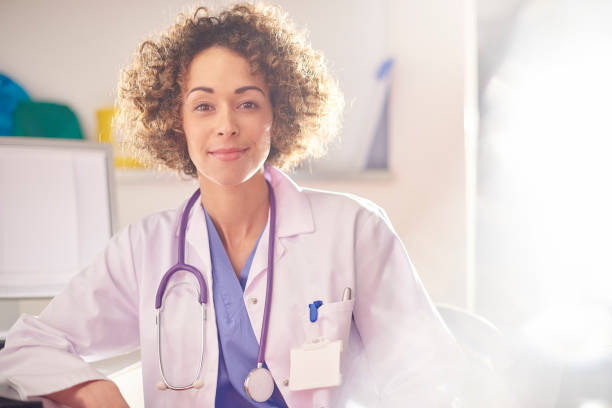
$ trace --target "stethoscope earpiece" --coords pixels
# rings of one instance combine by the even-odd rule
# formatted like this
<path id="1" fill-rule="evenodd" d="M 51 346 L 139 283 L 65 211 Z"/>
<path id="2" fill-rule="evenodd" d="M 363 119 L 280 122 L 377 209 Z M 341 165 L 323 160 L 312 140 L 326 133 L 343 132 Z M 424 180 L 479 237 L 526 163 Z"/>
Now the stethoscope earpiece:
<path id="1" fill-rule="evenodd" d="M 192 386 L 197 389 L 202 388 L 204 384 L 202 380 L 200 379 L 199 379 L 195 381 Z"/>
<path id="2" fill-rule="evenodd" d="M 168 388 L 166 384 L 162 381 L 159 381 L 156 385 L 157 389 L 161 391 L 166 390 Z"/>

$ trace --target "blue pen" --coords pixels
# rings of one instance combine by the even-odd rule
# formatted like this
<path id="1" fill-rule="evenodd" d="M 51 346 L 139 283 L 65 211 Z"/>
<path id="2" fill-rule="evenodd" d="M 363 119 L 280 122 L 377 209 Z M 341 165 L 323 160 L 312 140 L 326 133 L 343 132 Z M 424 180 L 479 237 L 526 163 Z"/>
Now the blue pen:
<path id="1" fill-rule="evenodd" d="M 318 315 L 318 308 L 324 303 L 320 300 L 315 300 L 314 302 L 308 305 L 309 306 L 310 314 L 310 321 L 314 323 L 315 322 L 317 321 Z"/>

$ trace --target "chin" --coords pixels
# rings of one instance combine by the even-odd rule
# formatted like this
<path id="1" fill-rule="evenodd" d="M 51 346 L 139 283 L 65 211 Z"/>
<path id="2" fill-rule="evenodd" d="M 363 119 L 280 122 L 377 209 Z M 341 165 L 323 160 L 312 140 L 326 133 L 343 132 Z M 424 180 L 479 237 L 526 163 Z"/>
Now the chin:
<path id="1" fill-rule="evenodd" d="M 263 168 L 263 163 L 259 168 L 244 169 L 232 168 L 229 166 L 225 169 L 219 169 L 215 171 L 198 170 L 199 176 L 211 181 L 221 186 L 231 187 L 239 185 L 249 180 Z"/>

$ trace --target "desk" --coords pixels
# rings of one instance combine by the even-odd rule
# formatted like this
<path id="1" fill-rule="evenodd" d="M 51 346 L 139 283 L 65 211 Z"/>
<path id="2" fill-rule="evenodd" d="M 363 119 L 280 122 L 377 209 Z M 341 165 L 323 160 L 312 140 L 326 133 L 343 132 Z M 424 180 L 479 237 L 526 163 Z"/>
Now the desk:
<path id="1" fill-rule="evenodd" d="M 94 367 L 105 375 L 110 379 L 117 384 L 121 393 L 131 408 L 144 408 L 144 396 L 142 378 L 142 370 L 139 350 L 131 353 L 113 358 L 90 363 Z"/>
<path id="2" fill-rule="evenodd" d="M 131 353 L 108 359 L 94 362 L 90 364 L 111 380 L 116 383 L 130 407 L 135 408 L 144 408 L 144 397 L 142 381 L 142 374 L 139 350 Z M 42 403 L 34 401 L 18 401 L 2 398 L 0 396 L 0 408 L 43 408 Z M 5 339 L 0 339 L 0 349 L 4 346 Z"/>
<path id="3" fill-rule="evenodd" d="M 37 401 L 21 401 L 11 400 L 4 398 L 0 397 L 0 408 L 43 408 L 42 402 Z"/>

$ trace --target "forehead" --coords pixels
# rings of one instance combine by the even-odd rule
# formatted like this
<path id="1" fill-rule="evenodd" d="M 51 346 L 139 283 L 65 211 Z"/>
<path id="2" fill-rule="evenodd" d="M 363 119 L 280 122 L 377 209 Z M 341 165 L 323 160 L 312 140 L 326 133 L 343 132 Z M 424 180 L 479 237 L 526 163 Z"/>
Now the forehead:
<path id="1" fill-rule="evenodd" d="M 218 46 L 213 46 L 198 53 L 193 59 L 188 67 L 186 84 L 187 90 L 197 86 L 206 86 L 215 89 L 227 88 L 234 89 L 247 85 L 257 85 L 263 88 L 267 88 L 263 75 L 259 74 L 254 76 L 251 72 L 251 67 L 246 58 L 236 52 L 224 47 Z"/>

